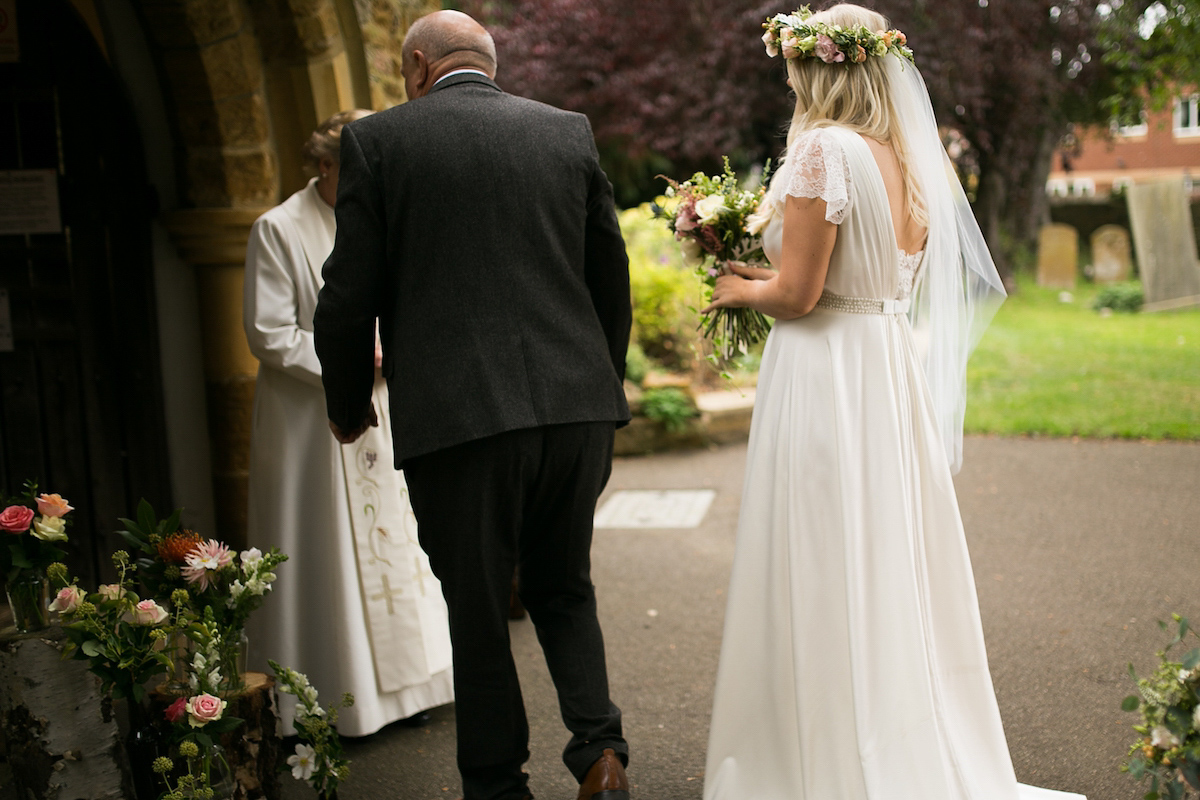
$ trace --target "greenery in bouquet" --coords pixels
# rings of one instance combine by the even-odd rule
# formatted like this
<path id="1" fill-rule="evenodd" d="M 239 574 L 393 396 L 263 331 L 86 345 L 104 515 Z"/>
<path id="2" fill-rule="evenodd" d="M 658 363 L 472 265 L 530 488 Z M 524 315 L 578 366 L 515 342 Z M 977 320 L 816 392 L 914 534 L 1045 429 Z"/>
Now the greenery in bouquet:
<path id="1" fill-rule="evenodd" d="M 1189 788 L 1200 791 L 1200 647 L 1194 648 L 1176 660 L 1169 655 L 1170 650 L 1188 637 L 1200 638 L 1184 617 L 1173 615 L 1177 630 L 1170 644 L 1158 653 L 1160 664 L 1150 676 L 1139 679 L 1131 663 L 1129 670 L 1138 686 L 1138 694 L 1127 697 L 1122 704 L 1123 710 L 1140 712 L 1141 723 L 1133 726 L 1139 736 L 1132 745 L 1122 769 L 1139 781 L 1150 778 L 1150 791 L 1144 795 L 1145 800 L 1182 800 Z M 1160 621 L 1160 627 L 1167 631 L 1168 624 Z"/>
<path id="2" fill-rule="evenodd" d="M 67 642 L 63 656 L 88 662 L 90 671 L 100 678 L 102 691 L 117 699 L 125 698 L 140 706 L 146 698 L 145 685 L 155 677 L 168 671 L 173 664 L 167 650 L 167 643 L 178 624 L 178 614 L 174 617 L 156 601 L 139 597 L 133 587 L 136 568 L 125 551 L 117 551 L 112 558 L 118 573 L 118 582 L 100 586 L 96 593 L 86 593 L 69 577 L 66 566 L 60 563 L 52 564 L 47 571 L 53 586 L 59 587 L 50 609 L 61 613 Z"/>
<path id="3" fill-rule="evenodd" d="M 742 188 L 726 157 L 723 174 L 711 177 L 700 171 L 682 183 L 666 177 L 669 208 L 661 208 L 657 215 L 663 219 L 680 244 L 685 264 L 695 269 L 706 289 L 704 299 L 708 301 L 717 278 L 728 273 L 729 262 L 760 264 L 765 262 L 760 235 L 770 215 L 760 212 L 760 205 L 766 193 L 766 180 L 755 190 Z M 770 324 L 762 314 L 750 308 L 727 308 L 706 314 L 701 323 L 703 334 L 712 344 L 716 358 L 728 360 L 764 338 L 770 330 Z"/>
<path id="4" fill-rule="evenodd" d="M 30 479 L 24 483 L 24 490 L 20 496 L 8 499 L 0 513 L 0 532 L 7 534 L 5 547 L 0 547 L 0 569 L 10 587 L 20 581 L 22 577 L 32 575 L 45 576 L 48 567 L 64 558 L 65 552 L 60 545 L 68 540 L 67 527 L 71 524 L 68 515 L 74 508 L 58 494 L 38 493 L 38 484 Z"/>
<path id="5" fill-rule="evenodd" d="M 307 781 L 322 797 L 333 797 L 340 782 L 345 781 L 349 774 L 349 761 L 343 757 L 341 741 L 336 729 L 339 708 L 352 706 L 355 698 L 349 693 L 344 694 L 339 704 L 330 704 L 327 710 L 320 706 L 317 692 L 305 675 L 289 668 L 283 667 L 274 661 L 268 662 L 280 683 L 280 690 L 297 698 L 294 719 L 298 737 L 301 741 L 297 744 L 294 755 L 288 757 L 287 762 L 295 779 Z"/>
<path id="6" fill-rule="evenodd" d="M 137 520 L 120 519 L 124 529 L 118 532 L 140 555 L 138 559 L 139 577 L 152 595 L 171 597 L 174 603 L 193 612 L 198 620 L 210 620 L 223 635 L 219 638 L 224 681 L 221 691 L 225 693 L 239 689 L 239 672 L 236 666 L 242 631 L 251 613 L 261 605 L 277 577 L 273 570 L 288 558 L 276 548 L 265 554 L 255 547 L 236 554 L 225 544 L 215 539 L 206 539 L 196 532 L 180 527 L 181 510 L 177 510 L 168 518 L 159 520 L 150 504 L 143 499 L 137 508 Z M 184 632 L 191 641 L 197 641 L 195 627 Z"/>

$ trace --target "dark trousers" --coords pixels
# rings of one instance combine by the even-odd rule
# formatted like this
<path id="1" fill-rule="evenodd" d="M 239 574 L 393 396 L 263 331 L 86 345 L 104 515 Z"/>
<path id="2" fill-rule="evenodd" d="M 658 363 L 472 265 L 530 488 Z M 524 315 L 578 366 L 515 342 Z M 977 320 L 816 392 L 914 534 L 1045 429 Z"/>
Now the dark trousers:
<path id="1" fill-rule="evenodd" d="M 613 748 L 626 761 L 628 749 L 621 733 L 620 711 L 609 699 L 604 649 L 590 574 L 590 551 L 595 503 L 610 475 L 614 428 L 613 422 L 568 424 L 511 431 L 406 460 L 404 470 L 422 546 L 441 584 L 449 612 L 453 657 L 459 766 L 466 800 L 507 800 L 525 797 L 528 792 L 522 766 L 528 758 L 528 726 L 508 633 L 508 610 L 514 568 L 519 567 L 519 595 L 535 628 L 557 691 L 562 719 L 572 735 L 562 757 L 579 782 L 606 748 Z"/>

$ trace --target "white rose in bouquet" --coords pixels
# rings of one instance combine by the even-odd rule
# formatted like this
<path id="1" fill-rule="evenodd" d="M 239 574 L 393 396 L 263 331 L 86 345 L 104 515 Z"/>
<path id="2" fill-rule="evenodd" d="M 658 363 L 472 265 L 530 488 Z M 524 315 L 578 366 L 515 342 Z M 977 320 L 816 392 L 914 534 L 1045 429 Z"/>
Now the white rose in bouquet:
<path id="1" fill-rule="evenodd" d="M 695 209 L 701 224 L 706 225 L 715 222 L 719 214 L 727 209 L 724 196 L 717 194 L 713 194 L 696 202 Z"/>

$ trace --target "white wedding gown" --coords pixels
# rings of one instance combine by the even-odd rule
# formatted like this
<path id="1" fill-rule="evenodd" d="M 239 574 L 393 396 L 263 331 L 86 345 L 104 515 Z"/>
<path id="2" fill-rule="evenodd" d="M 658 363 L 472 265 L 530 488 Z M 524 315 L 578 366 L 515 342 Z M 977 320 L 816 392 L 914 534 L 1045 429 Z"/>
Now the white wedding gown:
<path id="1" fill-rule="evenodd" d="M 1065 800 L 1079 796 L 1017 785 L 988 669 L 975 588 L 951 475 L 910 324 L 902 312 L 921 258 L 898 253 L 882 176 L 864 139 L 847 129 L 827 128 L 799 135 L 769 194 L 780 210 L 785 194 L 826 199 L 829 220 L 840 224 L 825 289 L 841 297 L 901 301 L 869 313 L 818 308 L 800 319 L 775 322 L 763 355 L 748 451 L 746 473 L 711 726 L 704 800 Z M 764 233 L 766 255 L 777 264 L 782 244 L 781 210 Z"/>

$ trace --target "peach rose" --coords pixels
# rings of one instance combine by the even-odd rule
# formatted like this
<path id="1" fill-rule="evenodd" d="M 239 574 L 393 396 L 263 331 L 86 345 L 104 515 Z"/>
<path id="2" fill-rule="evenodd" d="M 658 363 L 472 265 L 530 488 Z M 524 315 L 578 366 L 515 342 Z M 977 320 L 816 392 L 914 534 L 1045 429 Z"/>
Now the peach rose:
<path id="1" fill-rule="evenodd" d="M 62 517 L 74 509 L 68 502 L 57 493 L 49 494 L 44 493 L 39 495 L 36 499 L 37 508 L 40 513 L 48 517 Z"/>

